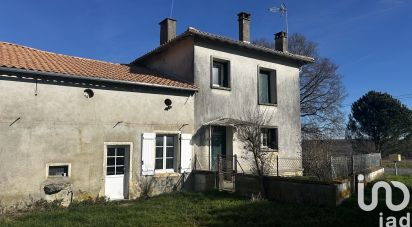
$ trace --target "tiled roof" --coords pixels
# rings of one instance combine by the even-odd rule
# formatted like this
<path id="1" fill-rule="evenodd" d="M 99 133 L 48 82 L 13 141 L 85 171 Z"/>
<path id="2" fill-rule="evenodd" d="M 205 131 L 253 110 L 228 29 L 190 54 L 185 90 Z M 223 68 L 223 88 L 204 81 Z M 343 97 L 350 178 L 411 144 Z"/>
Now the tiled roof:
<path id="1" fill-rule="evenodd" d="M 220 42 L 227 44 L 245 48 L 245 49 L 258 51 L 264 53 L 271 54 L 274 56 L 281 57 L 295 61 L 302 65 L 314 62 L 314 59 L 310 57 L 295 54 L 288 52 L 284 52 L 265 47 L 250 43 L 244 42 L 237 40 L 214 34 L 202 31 L 192 27 L 189 27 L 186 32 L 181 34 L 175 38 L 158 47 L 146 54 L 140 57 L 133 62 L 138 62 L 143 59 L 152 54 L 159 52 L 181 39 L 188 36 L 196 36 L 204 38 L 210 40 Z"/>
<path id="2" fill-rule="evenodd" d="M 69 77 L 78 77 L 90 79 L 95 79 L 118 82 L 123 82 L 146 86 L 163 87 L 192 90 L 196 90 L 196 87 L 192 84 L 169 79 L 159 73 L 153 71 L 143 67 L 126 65 L 76 57 L 53 53 L 19 45 L 4 42 L 0 42 L 0 67 L 4 68 L 24 70 L 30 72 L 38 72 L 60 74 Z"/>

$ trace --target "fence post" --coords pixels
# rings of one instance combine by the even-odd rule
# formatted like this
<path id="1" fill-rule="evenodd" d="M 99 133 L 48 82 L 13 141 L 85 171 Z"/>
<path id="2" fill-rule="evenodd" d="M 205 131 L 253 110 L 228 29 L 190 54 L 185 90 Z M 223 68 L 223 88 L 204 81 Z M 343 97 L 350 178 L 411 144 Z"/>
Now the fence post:
<path id="1" fill-rule="evenodd" d="M 332 155 L 330 155 L 330 159 L 329 162 L 330 160 L 330 165 L 332 176 L 332 180 L 335 179 L 335 174 L 336 176 L 333 166 L 333 159 Z"/>
<path id="2" fill-rule="evenodd" d="M 277 176 L 279 176 L 279 155 L 276 155 L 276 168 Z"/>
<path id="3" fill-rule="evenodd" d="M 194 170 L 197 170 L 197 154 L 195 154 L 194 161 Z"/>
<path id="4" fill-rule="evenodd" d="M 237 156 L 235 153 L 234 158 L 234 173 L 237 173 Z"/>
<path id="5" fill-rule="evenodd" d="M 353 191 L 354 192 L 358 191 L 357 190 L 356 187 L 356 183 L 355 168 L 354 160 L 354 156 L 352 153 L 351 157 L 352 167 L 352 181 L 353 187 L 352 185 Z"/>

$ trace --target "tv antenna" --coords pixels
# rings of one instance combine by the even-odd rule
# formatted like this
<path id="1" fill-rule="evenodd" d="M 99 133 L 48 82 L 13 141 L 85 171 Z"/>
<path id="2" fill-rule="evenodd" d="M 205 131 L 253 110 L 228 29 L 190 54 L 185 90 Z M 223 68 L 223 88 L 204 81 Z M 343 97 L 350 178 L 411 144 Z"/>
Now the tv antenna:
<path id="1" fill-rule="evenodd" d="M 273 7 L 269 8 L 269 11 L 273 13 L 279 13 L 281 17 L 284 17 L 285 21 L 284 25 L 285 27 L 286 33 L 288 33 L 288 23 L 287 14 L 288 10 L 285 4 L 283 3 L 281 3 L 280 7 Z"/>
<path id="2" fill-rule="evenodd" d="M 171 19 L 173 14 L 174 0 L 171 0 L 171 6 L 170 13 L 170 17 Z"/>

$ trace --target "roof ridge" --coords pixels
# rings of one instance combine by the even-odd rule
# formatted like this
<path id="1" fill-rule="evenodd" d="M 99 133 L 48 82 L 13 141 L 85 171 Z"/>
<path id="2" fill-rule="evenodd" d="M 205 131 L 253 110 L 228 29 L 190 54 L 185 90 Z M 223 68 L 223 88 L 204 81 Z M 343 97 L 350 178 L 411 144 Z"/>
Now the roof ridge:
<path id="1" fill-rule="evenodd" d="M 105 61 L 88 58 L 80 57 L 69 55 L 52 52 L 50 51 L 42 50 L 27 46 L 13 43 L 2 41 L 0 41 L 0 44 L 3 44 L 1 43 L 8 45 L 19 47 L 35 51 L 37 51 L 50 54 L 58 55 L 60 56 L 73 58 L 83 60 L 93 61 L 102 63 L 106 63 L 116 65 L 125 65 L 120 63 L 116 63 Z"/>

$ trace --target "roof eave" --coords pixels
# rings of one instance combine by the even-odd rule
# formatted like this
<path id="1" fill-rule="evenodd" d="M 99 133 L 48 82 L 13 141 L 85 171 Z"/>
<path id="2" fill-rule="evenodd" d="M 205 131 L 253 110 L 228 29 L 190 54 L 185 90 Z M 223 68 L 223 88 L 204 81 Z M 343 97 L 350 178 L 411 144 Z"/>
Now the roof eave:
<path id="1" fill-rule="evenodd" d="M 116 80 L 100 78 L 93 77 L 87 76 L 82 76 L 69 74 L 65 74 L 49 72 L 31 70 L 14 68 L 5 67 L 1 66 L 3 67 L 0 67 L 0 72 L 19 74 L 23 74 L 36 75 L 41 76 L 41 75 L 54 77 L 58 77 L 70 79 L 77 79 L 97 81 L 101 82 L 116 83 L 120 84 L 140 86 L 158 88 L 178 90 L 196 92 L 199 90 L 196 88 L 192 88 L 178 87 L 165 85 L 153 84 L 141 82 L 136 82 L 120 80 Z"/>
<path id="2" fill-rule="evenodd" d="M 313 63 L 316 61 L 314 59 L 309 57 L 297 55 L 290 53 L 285 53 L 281 52 L 268 48 L 250 44 L 246 43 L 237 42 L 228 38 L 219 37 L 215 37 L 211 35 L 205 34 L 198 30 L 190 27 L 187 31 L 183 33 L 171 40 L 149 52 L 131 62 L 131 64 L 135 64 L 142 61 L 149 56 L 153 54 L 161 52 L 163 50 L 168 48 L 173 45 L 177 42 L 186 37 L 191 36 L 197 36 L 211 40 L 220 42 L 227 43 L 241 47 L 245 47 L 245 48 L 270 54 L 271 54 L 291 60 L 296 61 L 299 65 L 303 65 Z"/>

